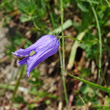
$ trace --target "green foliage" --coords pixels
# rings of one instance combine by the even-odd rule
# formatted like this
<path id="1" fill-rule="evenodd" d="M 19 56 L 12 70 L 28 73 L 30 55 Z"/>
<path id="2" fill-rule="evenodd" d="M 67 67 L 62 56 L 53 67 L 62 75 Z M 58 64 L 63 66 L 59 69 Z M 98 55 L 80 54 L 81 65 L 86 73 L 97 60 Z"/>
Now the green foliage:
<path id="1" fill-rule="evenodd" d="M 33 85 L 33 89 L 32 87 L 33 90 L 36 89 L 38 88 L 35 88 L 43 85 L 42 79 L 41 81 L 40 78 L 40 74 L 38 70 L 36 69 L 35 69 L 31 72 L 32 76 L 32 77 L 29 81 L 29 83 Z"/>
<path id="2" fill-rule="evenodd" d="M 97 41 L 99 40 L 96 37 L 95 35 L 92 34 L 91 32 L 88 32 L 83 39 L 85 42 L 88 42 L 88 43 L 83 43 L 81 44 L 82 49 L 84 49 L 86 53 L 86 57 L 95 60 L 97 57 L 99 53 L 99 50 L 98 50 L 98 42 Z M 90 42 L 90 41 L 93 41 L 93 42 Z M 89 42 L 90 42 L 90 43 Z"/>
<path id="3" fill-rule="evenodd" d="M 43 2 L 43 0 L 38 1 L 34 0 L 19 0 L 18 3 L 18 10 L 20 13 L 21 14 L 20 17 L 21 22 L 26 22 L 31 20 L 31 21 L 43 19 L 45 17 L 46 13 L 45 14 L 46 11 L 45 2 Z M 41 7 L 43 8 L 40 8 Z"/>
<path id="4" fill-rule="evenodd" d="M 14 102 L 19 103 L 26 103 L 23 98 L 24 97 L 19 96 L 21 95 L 16 95 L 18 96 L 14 99 Z"/>
<path id="5" fill-rule="evenodd" d="M 91 70 L 89 69 L 83 68 L 81 71 L 81 77 L 84 78 L 89 77 L 91 74 Z"/>
<path id="6" fill-rule="evenodd" d="M 93 89 L 86 85 L 85 85 L 83 86 L 82 86 L 80 90 L 82 99 L 83 99 L 86 104 L 89 102 L 93 103 L 91 104 L 94 105 L 95 105 L 99 103 L 97 99 L 98 99 L 98 91 Z M 78 95 L 77 98 L 76 105 L 80 106 L 83 105 L 84 105 L 84 104 L 80 98 L 79 97 Z"/>
<path id="7" fill-rule="evenodd" d="M 5 14 L 8 14 L 14 11 L 15 10 L 14 7 L 15 9 L 14 5 L 16 4 L 16 0 L 2 0 L 2 3 L 0 5 L 0 11 L 4 10 Z"/>

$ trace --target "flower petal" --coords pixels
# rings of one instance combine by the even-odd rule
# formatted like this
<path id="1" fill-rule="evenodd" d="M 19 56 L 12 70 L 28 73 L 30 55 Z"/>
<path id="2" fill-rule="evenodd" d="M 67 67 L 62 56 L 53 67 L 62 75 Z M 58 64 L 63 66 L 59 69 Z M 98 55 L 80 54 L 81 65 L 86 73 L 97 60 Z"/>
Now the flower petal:
<path id="1" fill-rule="evenodd" d="M 31 57 L 29 57 L 29 59 L 27 61 L 27 75 L 29 76 L 30 73 L 38 64 L 46 59 L 57 52 L 59 47 L 59 43 L 57 39 L 55 42 L 52 42 L 49 44 L 44 48 L 39 50 L 37 54 L 35 54 Z"/>
<path id="2" fill-rule="evenodd" d="M 53 35 L 45 35 L 43 36 L 32 45 L 25 49 L 18 49 L 17 51 L 13 52 L 12 52 L 15 56 L 22 57 L 29 56 L 32 50 L 33 51 L 37 52 L 37 50 L 44 48 L 49 44 L 50 44 L 56 40 L 58 39 Z"/>
<path id="3" fill-rule="evenodd" d="M 19 48 L 21 49 L 16 50 L 18 51 L 12 52 L 15 56 L 22 57 L 28 56 L 30 54 L 31 50 L 27 51 L 24 50 L 26 49 L 23 49 Z"/>
<path id="4" fill-rule="evenodd" d="M 19 65 L 23 65 L 27 64 L 27 59 L 28 61 L 29 56 L 25 58 L 24 58 L 18 62 Z"/>

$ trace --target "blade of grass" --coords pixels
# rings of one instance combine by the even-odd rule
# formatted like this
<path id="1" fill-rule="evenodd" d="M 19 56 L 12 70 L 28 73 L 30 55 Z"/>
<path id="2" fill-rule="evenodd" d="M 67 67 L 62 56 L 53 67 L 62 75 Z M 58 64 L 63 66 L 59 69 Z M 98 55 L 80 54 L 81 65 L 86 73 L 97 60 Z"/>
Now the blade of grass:
<path id="1" fill-rule="evenodd" d="M 69 60 L 67 67 L 67 69 L 71 69 L 73 66 L 76 54 L 79 43 L 80 42 L 76 41 L 75 42 L 72 47 L 70 55 Z M 84 36 L 86 32 L 86 31 L 82 32 L 77 36 L 78 41 L 79 40 L 83 40 L 82 39 Z"/>
<path id="2" fill-rule="evenodd" d="M 64 30 L 72 26 L 73 24 L 72 20 L 68 19 L 64 24 L 63 22 L 63 30 Z M 61 33 L 62 31 L 62 27 L 61 26 L 48 33 L 49 35 L 57 33 Z"/>
<path id="3" fill-rule="evenodd" d="M 95 10 L 92 4 L 90 3 L 92 9 L 96 22 L 99 36 L 99 78 L 100 76 L 100 72 L 103 78 L 104 82 L 106 85 L 107 87 L 107 83 L 104 76 L 103 72 L 101 72 L 102 62 L 102 42 L 101 31 L 99 21 Z"/>
<path id="4" fill-rule="evenodd" d="M 19 85 L 19 84 L 24 72 L 24 66 L 22 66 L 20 71 L 20 75 L 16 82 L 16 83 L 13 94 L 12 98 L 12 102 L 13 101 L 16 95 Z"/>
<path id="5" fill-rule="evenodd" d="M 42 96 L 41 92 L 33 91 L 23 87 L 19 86 L 18 89 L 19 92 L 27 93 L 33 95 L 37 96 L 36 95 Z M 0 83 L 0 88 L 6 89 L 14 91 L 15 87 L 11 85 L 5 84 Z M 57 98 L 57 95 L 49 94 L 47 93 L 45 96 L 52 98 Z"/>
<path id="6" fill-rule="evenodd" d="M 63 8 L 63 0 L 60 0 L 61 16 L 61 25 L 62 39 L 62 67 L 65 68 L 65 51 L 64 47 L 65 49 L 64 44 L 64 39 L 63 35 L 64 37 L 63 28 L 63 19 L 64 15 Z M 66 84 L 65 79 L 66 81 L 64 74 L 65 74 L 63 70 L 61 70 L 63 83 L 64 91 L 65 96 L 66 106 L 68 107 L 68 98 L 67 93 Z M 68 108 L 67 108 L 67 109 L 68 109 Z"/>
<path id="7" fill-rule="evenodd" d="M 55 24 L 53 15 L 50 8 L 50 7 L 49 3 L 47 6 L 49 11 L 50 19 L 52 23 L 53 29 L 55 29 Z"/>
<path id="8" fill-rule="evenodd" d="M 110 4 L 108 0 L 105 0 L 107 3 L 110 8 Z"/>
<path id="9" fill-rule="evenodd" d="M 78 41 L 78 42 L 87 44 L 90 43 L 98 42 L 98 40 L 97 39 L 89 41 L 86 41 L 86 42 L 82 40 L 80 40 L 76 38 L 68 36 L 62 36 L 65 38 L 69 38 L 73 40 Z"/>
<path id="10" fill-rule="evenodd" d="M 76 40 L 73 45 L 71 51 L 68 63 L 67 68 L 70 69 L 73 67 L 74 62 L 77 50 L 79 43 L 80 45 L 79 40 L 81 42 L 85 42 L 83 41 L 82 40 L 84 36 L 88 31 L 89 30 L 94 26 L 90 26 L 82 32 L 77 35 L 76 39 L 74 38 L 72 39 Z"/>
<path id="11" fill-rule="evenodd" d="M 87 2 L 95 4 L 99 4 L 99 2 L 94 0 L 82 0 L 80 1 Z"/>
<path id="12" fill-rule="evenodd" d="M 79 97 L 84 105 L 85 105 L 86 110 L 89 110 L 85 102 L 81 96 L 79 94 Z"/>
<path id="13" fill-rule="evenodd" d="M 92 4 L 90 3 L 92 9 L 96 22 L 99 36 L 99 78 L 100 76 L 101 70 L 102 60 L 101 62 L 102 58 L 102 44 L 101 31 L 99 21 L 95 10 Z"/>
<path id="14" fill-rule="evenodd" d="M 87 81 L 83 79 L 73 75 L 68 72 L 61 67 L 65 73 L 66 72 L 70 77 L 72 77 L 78 80 L 84 82 L 82 83 L 88 84 L 88 85 L 96 88 L 107 93 L 110 93 L 110 88 L 107 88 L 100 85 L 96 84 L 92 82 Z"/>

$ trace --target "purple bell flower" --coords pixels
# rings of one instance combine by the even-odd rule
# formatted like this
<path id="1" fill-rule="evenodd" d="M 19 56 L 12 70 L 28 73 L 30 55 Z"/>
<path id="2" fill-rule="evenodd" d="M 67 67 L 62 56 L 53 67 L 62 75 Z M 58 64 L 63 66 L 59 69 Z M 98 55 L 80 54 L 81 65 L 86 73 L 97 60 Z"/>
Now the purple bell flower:
<path id="1" fill-rule="evenodd" d="M 18 65 L 23 65 L 27 64 L 27 72 L 28 78 L 30 73 L 40 62 L 41 62 L 43 61 L 57 52 L 59 47 L 59 42 L 57 38 L 53 35 L 45 35 L 43 36 L 32 45 L 29 47 L 25 49 L 18 49 L 17 51 L 13 52 L 12 52 L 15 56 L 22 57 L 26 57 L 24 58 L 18 62 L 20 64 Z M 34 55 L 31 56 L 31 54 L 30 56 L 31 52 L 34 52 Z"/>

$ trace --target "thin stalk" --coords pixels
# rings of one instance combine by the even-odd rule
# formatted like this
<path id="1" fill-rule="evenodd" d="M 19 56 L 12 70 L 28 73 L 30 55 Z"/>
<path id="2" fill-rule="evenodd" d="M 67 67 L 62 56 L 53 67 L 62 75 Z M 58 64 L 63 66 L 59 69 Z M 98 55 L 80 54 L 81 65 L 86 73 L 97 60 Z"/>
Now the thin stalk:
<path id="1" fill-rule="evenodd" d="M 63 51 L 62 49 L 63 57 L 63 68 L 65 68 L 65 59 L 64 46 L 64 40 L 63 35 L 64 37 L 63 28 L 63 15 L 64 17 L 63 10 L 63 0 L 60 0 L 61 10 L 61 23 L 62 35 L 62 45 Z"/>
<path id="2" fill-rule="evenodd" d="M 108 0 L 106 0 L 107 3 L 110 8 L 110 4 Z"/>
<path id="3" fill-rule="evenodd" d="M 62 58 L 62 54 L 60 48 L 60 45 L 59 47 L 59 55 L 60 61 L 60 65 L 63 66 Z M 61 44 L 59 39 L 59 45 Z M 61 70 L 62 72 L 62 69 Z"/>
<path id="4" fill-rule="evenodd" d="M 55 24 L 52 12 L 51 11 L 49 3 L 47 6 L 49 10 L 49 13 L 52 24 L 54 29 L 55 29 Z"/>
<path id="5" fill-rule="evenodd" d="M 99 39 L 99 78 L 100 76 L 101 70 L 102 60 L 101 62 L 102 58 L 102 44 L 101 31 L 98 18 L 95 10 L 91 3 L 90 4 L 92 9 L 96 22 L 98 31 Z"/>
<path id="6" fill-rule="evenodd" d="M 98 31 L 99 39 L 99 76 L 100 78 L 100 73 L 101 73 L 104 81 L 107 87 L 107 83 L 104 77 L 104 75 L 101 71 L 102 61 L 101 62 L 102 58 L 102 44 L 101 31 L 98 18 L 95 10 L 91 3 L 90 4 L 92 9 L 96 22 Z"/>
<path id="7" fill-rule="evenodd" d="M 102 86 L 89 81 L 83 79 L 79 77 L 73 75 L 68 72 L 61 67 L 63 70 L 64 71 L 71 77 L 72 77 L 84 83 L 90 85 L 88 86 L 94 87 L 98 89 L 107 93 L 110 93 L 110 88 L 107 88 Z"/>
<path id="8" fill-rule="evenodd" d="M 68 107 L 68 103 L 67 92 L 65 80 L 64 73 L 63 69 L 61 68 L 61 72 L 63 84 L 64 89 L 65 99 L 67 107 Z M 63 66 L 62 53 L 61 54 L 60 45 L 59 47 L 59 53 L 60 63 L 61 67 L 63 67 Z M 59 43 L 60 44 L 60 40 Z"/>
<path id="9" fill-rule="evenodd" d="M 88 110 L 88 108 L 85 102 L 81 96 L 79 94 L 79 97 L 84 105 L 86 110 Z"/>
<path id="10" fill-rule="evenodd" d="M 16 82 L 16 83 L 13 94 L 12 98 L 12 102 L 13 101 L 16 95 L 19 85 L 21 79 L 23 75 L 24 67 L 25 66 L 22 66 L 20 71 L 20 75 Z"/>
<path id="11" fill-rule="evenodd" d="M 61 14 L 61 22 L 62 36 L 62 66 L 65 70 L 65 57 L 64 44 L 64 38 L 63 35 L 64 37 L 63 28 L 63 19 L 64 15 L 63 10 L 63 0 L 60 0 Z M 65 98 L 66 104 L 68 108 L 68 104 L 67 91 L 66 86 L 64 73 L 65 73 L 61 68 L 62 77 L 64 90 Z"/>

